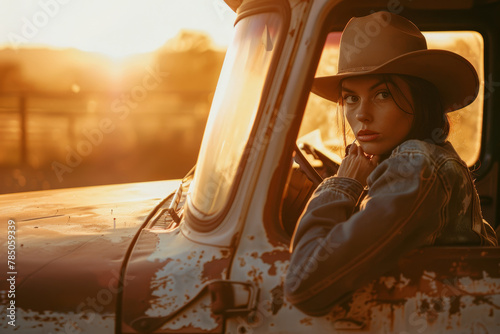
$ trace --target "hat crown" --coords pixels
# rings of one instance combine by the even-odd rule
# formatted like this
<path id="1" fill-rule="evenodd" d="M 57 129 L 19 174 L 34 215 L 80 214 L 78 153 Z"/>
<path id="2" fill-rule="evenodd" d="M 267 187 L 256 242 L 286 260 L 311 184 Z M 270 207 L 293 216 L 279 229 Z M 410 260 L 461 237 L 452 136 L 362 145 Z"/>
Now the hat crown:
<path id="1" fill-rule="evenodd" d="M 343 31 L 340 44 L 340 51 L 338 69 L 338 73 L 365 71 L 379 66 L 393 59 L 408 53 L 427 49 L 427 44 L 425 38 L 417 27 L 411 22 L 405 18 L 392 13 L 381 11 L 359 18 L 355 17 L 350 20 Z"/>
<path id="2" fill-rule="evenodd" d="M 479 79 L 476 71 L 473 66 L 468 60 L 456 53 L 444 50 L 428 49 L 425 38 L 416 26 L 404 17 L 387 12 L 377 12 L 367 16 L 351 19 L 346 26 L 341 36 L 338 73 L 330 76 L 315 78 L 312 91 L 318 95 L 335 102 L 339 101 L 341 82 L 346 78 L 354 76 L 392 74 L 417 77 L 434 85 L 438 90 L 443 108 L 447 112 L 462 108 L 471 103 L 478 94 L 479 86 Z"/>

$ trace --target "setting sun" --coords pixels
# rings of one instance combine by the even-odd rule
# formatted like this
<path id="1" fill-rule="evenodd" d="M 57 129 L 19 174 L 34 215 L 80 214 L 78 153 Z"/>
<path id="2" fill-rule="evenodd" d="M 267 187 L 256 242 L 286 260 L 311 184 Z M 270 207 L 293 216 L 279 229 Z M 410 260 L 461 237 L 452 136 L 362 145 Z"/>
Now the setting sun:
<path id="1" fill-rule="evenodd" d="M 2 8 L 9 8 L 0 13 L 1 24 L 0 45 L 11 48 L 48 46 L 59 48 L 75 48 L 85 51 L 103 53 L 116 59 L 133 54 L 155 51 L 182 29 L 204 31 L 212 38 L 216 46 L 226 47 L 230 40 L 235 15 L 222 0 L 190 0 L 180 1 L 158 0 L 139 1 L 133 0 L 110 0 L 106 1 L 90 0 L 45 0 L 31 1 L 1 0 Z"/>
<path id="2" fill-rule="evenodd" d="M 0 193 L 62 188 L 101 184 L 147 181 L 182 177 L 195 164 L 202 136 L 226 50 L 232 38 L 236 14 L 221 0 L 150 0 L 146 1 L 130 0 L 0 0 L 0 93 Z"/>

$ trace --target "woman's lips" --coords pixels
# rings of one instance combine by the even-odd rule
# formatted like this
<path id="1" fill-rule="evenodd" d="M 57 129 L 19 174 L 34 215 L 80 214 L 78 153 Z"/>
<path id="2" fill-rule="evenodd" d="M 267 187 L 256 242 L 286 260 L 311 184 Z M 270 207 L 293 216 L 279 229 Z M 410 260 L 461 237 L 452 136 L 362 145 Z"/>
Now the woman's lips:
<path id="1" fill-rule="evenodd" d="M 360 130 L 357 135 L 357 139 L 362 142 L 367 142 L 375 140 L 380 136 L 380 134 L 375 132 L 370 131 L 366 131 Z"/>

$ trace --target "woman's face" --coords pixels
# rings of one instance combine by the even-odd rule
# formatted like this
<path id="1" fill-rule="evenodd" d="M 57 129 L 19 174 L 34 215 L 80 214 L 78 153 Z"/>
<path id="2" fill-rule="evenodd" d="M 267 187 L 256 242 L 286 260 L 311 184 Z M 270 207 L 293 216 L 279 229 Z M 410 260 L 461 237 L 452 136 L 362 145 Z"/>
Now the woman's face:
<path id="1" fill-rule="evenodd" d="M 412 108 L 413 103 L 408 85 L 400 78 L 393 76 L 394 84 L 385 82 L 379 74 L 347 78 L 342 81 L 342 89 L 343 109 L 349 124 L 359 144 L 365 153 L 372 155 L 381 155 L 390 153 L 395 147 L 402 143 L 410 131 L 413 119 L 413 114 L 408 113 Z M 402 94 L 411 100 L 398 102 L 398 106 L 390 93 L 397 91 L 393 84 L 398 86 Z M 390 91 L 386 89 L 389 85 Z"/>

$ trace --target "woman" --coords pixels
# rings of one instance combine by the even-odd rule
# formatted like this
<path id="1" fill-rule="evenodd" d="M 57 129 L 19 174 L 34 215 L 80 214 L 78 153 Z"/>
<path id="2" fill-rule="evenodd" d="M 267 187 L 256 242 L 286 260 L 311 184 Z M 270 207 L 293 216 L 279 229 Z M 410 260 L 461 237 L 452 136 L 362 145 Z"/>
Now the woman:
<path id="1" fill-rule="evenodd" d="M 351 19 L 344 29 L 340 45 L 339 71 L 337 75 L 314 79 L 313 92 L 325 98 L 339 103 L 358 143 L 350 146 L 336 176 L 326 179 L 316 190 L 303 213 L 293 237 L 291 261 L 285 283 L 285 291 L 289 300 L 300 309 L 311 315 L 321 315 L 327 312 L 344 296 L 381 275 L 395 266 L 399 257 L 412 249 L 432 245 L 497 245 L 495 232 L 482 218 L 478 197 L 468 168 L 446 139 L 450 127 L 445 113 L 467 106 L 476 97 L 479 85 L 477 74 L 469 62 L 457 54 L 442 50 L 428 50 L 424 37 L 415 25 L 401 16 L 384 12 L 379 12 L 364 17 Z"/>

